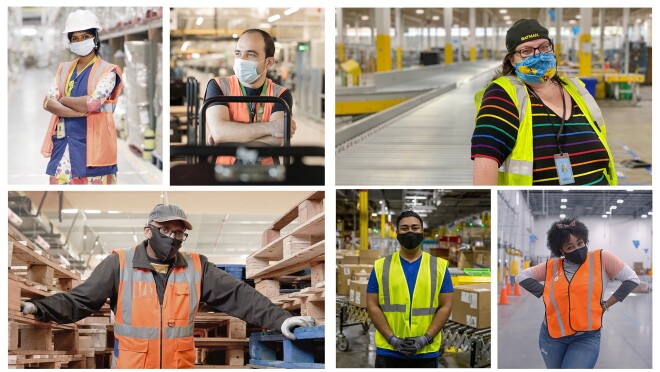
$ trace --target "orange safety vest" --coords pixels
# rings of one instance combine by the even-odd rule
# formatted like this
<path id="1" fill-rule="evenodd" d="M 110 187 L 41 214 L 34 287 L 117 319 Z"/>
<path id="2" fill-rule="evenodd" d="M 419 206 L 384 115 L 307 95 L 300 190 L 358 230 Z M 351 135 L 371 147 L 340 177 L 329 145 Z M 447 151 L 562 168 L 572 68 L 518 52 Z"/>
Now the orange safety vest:
<path id="1" fill-rule="evenodd" d="M 112 368 L 128 368 L 132 369 L 153 368 L 195 368 L 195 351 L 193 334 L 194 328 L 194 318 L 200 301 L 202 268 L 199 255 L 192 253 L 182 253 L 187 263 L 187 267 L 175 266 L 169 274 L 162 306 L 160 305 L 153 273 L 148 269 L 133 267 L 132 263 L 136 248 L 112 251 L 118 254 L 120 263 L 120 276 L 114 326 L 115 344 L 112 360 Z"/>
<path id="2" fill-rule="evenodd" d="M 215 78 L 214 80 L 225 96 L 244 96 L 238 79 L 235 75 L 224 78 Z M 231 102 L 227 104 L 231 121 L 249 124 L 250 120 L 249 108 L 247 103 Z M 272 80 L 267 78 L 265 84 L 267 84 L 266 91 L 266 96 L 274 97 L 272 96 L 280 97 L 283 92 L 287 90 L 285 87 L 275 84 Z M 270 121 L 270 117 L 275 103 L 264 103 L 261 122 L 266 122 Z M 230 165 L 235 162 L 235 158 L 230 156 L 219 156 L 216 162 L 217 165 Z M 261 159 L 261 165 L 272 165 L 274 159 L 270 158 Z"/>
<path id="3" fill-rule="evenodd" d="M 121 79 L 122 71 L 119 67 L 97 58 L 97 61 L 93 64 L 88 81 L 87 95 L 91 96 L 100 78 L 111 71 L 115 71 L 118 77 L 118 83 L 111 94 L 101 107 L 87 116 L 86 161 L 88 167 L 110 166 L 117 164 L 117 148 L 116 129 L 113 116 L 117 101 L 123 86 Z M 53 148 L 53 142 L 52 138 L 55 133 L 57 124 L 60 119 L 57 115 L 52 115 L 41 149 L 41 154 L 47 158 L 51 156 Z M 58 89 L 58 94 L 62 94 L 67 83 L 66 79 L 77 65 L 77 60 L 60 64 L 56 76 L 56 82 Z"/>
<path id="4" fill-rule="evenodd" d="M 577 332 L 595 331 L 601 328 L 603 311 L 601 304 L 603 291 L 602 268 L 602 250 L 589 251 L 585 261 L 578 269 L 569 283 L 563 269 L 563 258 L 552 258 L 546 262 L 546 273 L 543 296 L 545 306 L 546 320 L 550 336 L 556 338 L 573 335 Z"/>

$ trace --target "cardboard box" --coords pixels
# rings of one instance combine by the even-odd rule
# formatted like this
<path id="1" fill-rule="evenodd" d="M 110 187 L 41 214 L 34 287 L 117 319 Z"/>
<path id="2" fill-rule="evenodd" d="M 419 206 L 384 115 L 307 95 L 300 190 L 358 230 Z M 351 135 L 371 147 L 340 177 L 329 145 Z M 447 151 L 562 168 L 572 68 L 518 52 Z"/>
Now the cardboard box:
<path id="1" fill-rule="evenodd" d="M 360 307 L 366 307 L 366 292 L 368 281 L 361 280 L 359 281 L 351 281 L 349 292 L 349 302 L 354 305 Z"/>
<path id="2" fill-rule="evenodd" d="M 491 287 L 490 283 L 476 283 L 478 284 L 460 285 L 454 286 L 454 293 L 452 305 L 452 320 L 456 322 L 470 326 L 478 329 L 490 327 L 490 317 L 491 303 L 490 299 Z"/>
<path id="3" fill-rule="evenodd" d="M 360 281 L 364 280 L 368 281 L 370 277 L 371 273 L 371 270 L 367 270 L 363 268 L 358 268 L 362 270 L 357 271 L 357 270 L 353 273 L 352 278 L 352 280 Z"/>
<path id="4" fill-rule="evenodd" d="M 464 252 L 460 252 L 458 263 L 458 268 L 460 269 L 469 268 L 473 268 L 474 266 L 474 254 L 471 250 L 467 252 L 463 251 Z"/>
<path id="5" fill-rule="evenodd" d="M 478 250 L 474 251 L 474 263 L 481 266 L 486 267 L 490 267 L 490 252 L 485 250 Z"/>
<path id="6" fill-rule="evenodd" d="M 633 262 L 633 270 L 634 270 L 636 274 L 644 274 L 645 272 L 643 265 L 643 262 Z"/>
<path id="7" fill-rule="evenodd" d="M 341 264 L 346 265 L 358 265 L 359 263 L 359 256 L 355 255 L 344 255 L 342 260 L 341 263 Z"/>
<path id="8" fill-rule="evenodd" d="M 339 265 L 339 278 L 337 284 L 337 294 L 344 296 L 349 296 L 349 286 L 352 278 L 353 270 L 360 266 L 356 265 Z"/>
<path id="9" fill-rule="evenodd" d="M 381 257 L 381 253 L 380 250 L 360 250 L 359 253 L 359 264 L 363 264 L 372 265 L 376 262 L 375 261 Z"/>

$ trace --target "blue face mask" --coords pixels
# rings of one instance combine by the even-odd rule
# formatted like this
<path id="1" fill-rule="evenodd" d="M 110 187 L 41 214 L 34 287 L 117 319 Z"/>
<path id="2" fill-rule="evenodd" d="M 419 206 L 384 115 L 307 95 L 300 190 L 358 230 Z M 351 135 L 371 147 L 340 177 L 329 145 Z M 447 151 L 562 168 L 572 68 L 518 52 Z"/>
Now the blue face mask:
<path id="1" fill-rule="evenodd" d="M 539 53 L 524 59 L 517 63 L 514 67 L 515 72 L 518 77 L 525 82 L 530 83 L 541 83 L 550 80 L 556 73 L 556 66 L 557 64 L 555 54 L 549 51 L 548 53 Z"/>

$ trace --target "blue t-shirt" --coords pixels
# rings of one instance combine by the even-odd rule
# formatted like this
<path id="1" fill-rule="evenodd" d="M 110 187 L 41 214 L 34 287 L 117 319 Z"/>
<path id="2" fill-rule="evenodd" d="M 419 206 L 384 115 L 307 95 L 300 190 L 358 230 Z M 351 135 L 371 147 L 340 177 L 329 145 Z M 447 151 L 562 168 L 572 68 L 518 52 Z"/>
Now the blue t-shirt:
<path id="1" fill-rule="evenodd" d="M 412 262 L 409 262 L 401 258 L 400 259 L 401 264 L 408 286 L 410 299 L 412 299 L 417 277 L 421 263 L 421 255 L 420 258 Z M 452 293 L 454 292 L 448 267 L 445 272 L 443 283 L 440 289 L 440 293 Z M 378 293 L 379 289 L 378 282 L 375 274 L 375 270 L 372 270 L 369 280 L 366 292 L 369 293 Z M 410 359 L 410 357 L 405 356 L 399 352 L 387 349 L 377 348 L 377 354 L 380 355 L 399 358 Z M 412 359 L 423 358 L 435 358 L 439 356 L 439 352 L 430 352 L 432 353 L 416 354 Z"/>

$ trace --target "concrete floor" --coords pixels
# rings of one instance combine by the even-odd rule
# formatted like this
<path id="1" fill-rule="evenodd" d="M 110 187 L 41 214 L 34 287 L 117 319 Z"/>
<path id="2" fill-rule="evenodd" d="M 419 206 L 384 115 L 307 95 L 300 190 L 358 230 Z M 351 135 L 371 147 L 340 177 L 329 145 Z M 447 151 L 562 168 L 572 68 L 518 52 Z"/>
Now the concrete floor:
<path id="1" fill-rule="evenodd" d="M 470 157 L 470 140 L 473 132 L 475 116 L 473 98 L 475 92 L 483 87 L 491 77 L 492 73 L 482 75 L 450 92 L 444 94 L 382 125 L 383 129 L 349 148 L 336 156 L 336 185 L 472 185 L 472 161 Z M 652 181 L 651 170 L 643 168 L 632 169 L 622 166 L 620 161 L 636 158 L 651 163 L 652 136 L 651 129 L 651 86 L 641 88 L 642 101 L 633 107 L 618 101 L 598 100 L 607 126 L 607 140 L 614 157 L 620 185 L 650 185 Z"/>
<path id="2" fill-rule="evenodd" d="M 595 368 L 608 369 L 652 369 L 652 300 L 651 293 L 632 293 L 624 302 L 615 304 L 604 316 L 599 357 Z M 521 289 L 521 297 L 509 296 L 510 305 L 498 305 L 498 368 L 545 368 L 538 344 L 539 331 L 544 315 L 543 301 Z M 621 282 L 609 282 L 605 292 L 605 298 L 609 298 Z"/>
<path id="3" fill-rule="evenodd" d="M 40 155 L 40 149 L 51 115 L 42 108 L 43 99 L 54 77 L 55 68 L 47 68 L 42 70 L 28 69 L 23 71 L 17 83 L 11 86 L 8 107 L 9 120 L 8 131 L 8 184 L 35 184 L 44 185 L 48 184 L 48 176 L 44 173 L 49 160 Z M 118 139 L 118 184 L 162 184 L 162 172 L 156 167 L 131 152 L 125 141 Z"/>
<path id="4" fill-rule="evenodd" d="M 349 348 L 345 353 L 336 349 L 336 368 L 374 368 L 376 353 L 376 348 L 374 339 L 376 330 L 372 324 L 367 334 L 364 333 L 360 325 L 346 328 L 343 331 L 347 338 L 349 343 Z M 470 364 L 470 357 L 469 353 L 452 353 L 446 352 L 439 357 L 439 368 L 468 368 Z M 340 333 L 338 325 L 336 333 Z"/>

